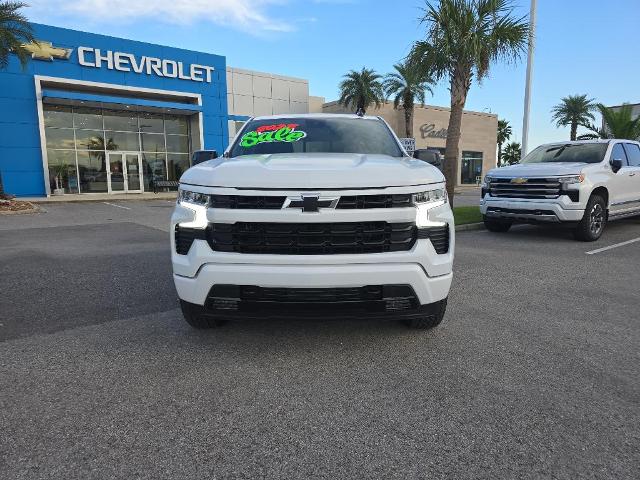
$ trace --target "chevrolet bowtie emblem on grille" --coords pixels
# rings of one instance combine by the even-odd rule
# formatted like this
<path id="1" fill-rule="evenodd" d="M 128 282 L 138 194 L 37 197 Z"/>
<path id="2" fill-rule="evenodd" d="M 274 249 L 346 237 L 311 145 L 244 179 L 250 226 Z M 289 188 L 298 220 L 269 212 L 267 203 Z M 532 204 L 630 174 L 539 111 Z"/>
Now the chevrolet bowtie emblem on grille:
<path id="1" fill-rule="evenodd" d="M 30 52 L 33 59 L 52 61 L 54 58 L 59 59 L 69 59 L 72 52 L 72 49 L 58 47 L 54 47 L 51 42 L 48 42 L 36 40 L 37 41 L 22 45 L 26 50 Z"/>
<path id="2" fill-rule="evenodd" d="M 518 177 L 519 178 L 514 178 L 509 182 L 516 184 L 520 184 L 527 183 L 527 179 L 526 178 Z"/>
<path id="3" fill-rule="evenodd" d="M 298 197 L 287 197 L 282 208 L 301 208 L 303 212 L 307 213 L 310 212 L 319 212 L 319 208 L 335 208 L 339 200 L 339 197 L 321 197 L 316 194 L 303 194 Z"/>

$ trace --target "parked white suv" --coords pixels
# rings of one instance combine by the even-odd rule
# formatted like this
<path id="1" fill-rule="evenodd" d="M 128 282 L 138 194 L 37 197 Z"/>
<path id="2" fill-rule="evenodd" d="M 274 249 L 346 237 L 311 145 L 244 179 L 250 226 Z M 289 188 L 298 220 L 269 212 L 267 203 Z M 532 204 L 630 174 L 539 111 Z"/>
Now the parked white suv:
<path id="1" fill-rule="evenodd" d="M 486 175 L 482 188 L 481 210 L 486 228 L 497 233 L 507 231 L 514 222 L 539 223 L 565 223 L 573 226 L 575 237 L 583 241 L 595 241 L 600 237 L 608 221 L 640 214 L 640 142 L 616 139 L 554 143 L 540 146 L 523 158 L 520 164 L 493 169 Z"/>
<path id="2" fill-rule="evenodd" d="M 283 316 L 359 316 L 403 319 L 414 328 L 430 328 L 442 322 L 451 283 L 454 252 L 454 220 L 447 199 L 443 175 L 434 166 L 408 156 L 388 125 L 381 118 L 350 115 L 309 114 L 260 117 L 249 120 L 222 157 L 207 161 L 187 170 L 180 179 L 179 197 L 171 222 L 171 243 L 174 280 L 186 322 L 197 328 L 212 327 L 229 318 Z"/>

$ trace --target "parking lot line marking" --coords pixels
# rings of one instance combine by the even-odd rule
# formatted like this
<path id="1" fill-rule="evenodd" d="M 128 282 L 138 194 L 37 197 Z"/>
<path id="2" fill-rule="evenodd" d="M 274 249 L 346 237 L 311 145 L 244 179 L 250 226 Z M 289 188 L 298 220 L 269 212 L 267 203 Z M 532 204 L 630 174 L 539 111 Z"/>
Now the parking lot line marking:
<path id="1" fill-rule="evenodd" d="M 107 202 L 103 202 L 104 204 L 119 208 L 124 209 L 131 210 L 131 208 Z"/>
<path id="2" fill-rule="evenodd" d="M 594 250 L 586 252 L 587 255 L 591 255 L 599 253 L 630 244 L 640 241 L 640 237 L 633 239 L 623 242 Z"/>

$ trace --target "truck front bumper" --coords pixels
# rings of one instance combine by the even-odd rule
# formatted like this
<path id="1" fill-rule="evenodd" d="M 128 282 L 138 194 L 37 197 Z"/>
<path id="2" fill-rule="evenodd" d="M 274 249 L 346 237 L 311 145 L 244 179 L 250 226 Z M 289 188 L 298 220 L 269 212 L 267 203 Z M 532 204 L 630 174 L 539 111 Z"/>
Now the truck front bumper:
<path id="1" fill-rule="evenodd" d="M 340 288 L 388 285 L 406 285 L 411 287 L 421 305 L 430 304 L 445 299 L 448 295 L 452 280 L 452 273 L 429 278 L 421 265 L 409 263 L 405 264 L 383 263 L 385 264 L 306 265 L 204 264 L 195 277 L 186 277 L 174 274 L 174 281 L 178 295 L 183 301 L 204 306 L 213 285 L 241 285 L 258 286 L 266 288 Z"/>
<path id="2" fill-rule="evenodd" d="M 486 196 L 481 200 L 480 207 L 481 213 L 489 219 L 505 220 L 509 220 L 517 222 L 540 223 L 580 222 L 584 214 L 584 209 L 577 204 L 560 200 L 546 201 L 538 201 L 498 198 L 494 198 Z M 579 208 L 566 208 L 571 206 Z"/>

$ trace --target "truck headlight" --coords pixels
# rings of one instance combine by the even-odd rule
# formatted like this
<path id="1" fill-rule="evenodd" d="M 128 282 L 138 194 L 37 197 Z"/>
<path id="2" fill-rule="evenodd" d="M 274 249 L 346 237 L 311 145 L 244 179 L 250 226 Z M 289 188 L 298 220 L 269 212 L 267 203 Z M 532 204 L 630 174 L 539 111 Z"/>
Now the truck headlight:
<path id="1" fill-rule="evenodd" d="M 448 200 L 447 193 L 445 188 L 439 188 L 431 190 L 416 193 L 412 195 L 413 203 L 416 208 L 416 225 L 419 229 L 436 226 L 442 226 L 446 224 L 439 221 L 434 221 L 429 218 L 430 212 L 435 208 L 447 204 Z"/>
<path id="2" fill-rule="evenodd" d="M 189 191 L 190 190 L 179 189 L 178 195 L 177 199 L 178 203 L 184 203 L 201 206 L 208 206 L 209 202 L 209 195 L 197 192 Z"/>
<path id="3" fill-rule="evenodd" d="M 584 174 L 579 174 L 581 175 L 572 175 L 568 176 L 558 177 L 558 181 L 563 185 L 578 184 L 583 182 L 585 178 Z"/>
<path id="4" fill-rule="evenodd" d="M 429 209 L 442 205 L 446 204 L 448 200 L 446 189 L 442 188 L 441 188 L 415 193 L 412 196 L 412 200 L 414 205 Z"/>

